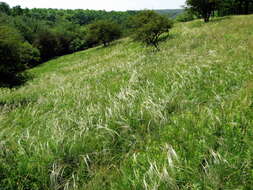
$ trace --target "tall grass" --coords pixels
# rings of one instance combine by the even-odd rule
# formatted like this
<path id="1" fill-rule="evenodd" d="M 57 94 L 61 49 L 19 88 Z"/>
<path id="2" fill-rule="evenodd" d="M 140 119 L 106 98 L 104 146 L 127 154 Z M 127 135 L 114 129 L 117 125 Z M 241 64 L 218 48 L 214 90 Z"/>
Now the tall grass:
<path id="1" fill-rule="evenodd" d="M 252 65 L 253 61 L 253 16 L 238 16 L 201 25 L 196 21 L 177 25 L 172 31 L 170 39 L 162 43 L 160 52 L 155 52 L 127 39 L 120 40 L 108 48 L 100 47 L 58 58 L 29 71 L 35 79 L 19 89 L 0 89 L 0 189 L 56 189 L 115 189 L 144 189 L 148 190 L 165 189 L 253 189 L 253 109 L 252 105 L 253 95 Z"/>

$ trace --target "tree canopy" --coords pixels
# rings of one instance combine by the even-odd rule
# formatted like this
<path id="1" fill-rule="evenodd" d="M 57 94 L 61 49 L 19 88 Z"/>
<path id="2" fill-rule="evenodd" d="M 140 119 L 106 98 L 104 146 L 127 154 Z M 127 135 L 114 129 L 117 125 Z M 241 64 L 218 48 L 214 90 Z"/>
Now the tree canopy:
<path id="1" fill-rule="evenodd" d="M 209 22 L 209 20 L 212 14 L 216 9 L 220 0 L 187 0 L 186 3 L 189 8 L 197 14 L 204 19 L 205 22 Z"/>
<path id="2" fill-rule="evenodd" d="M 132 23 L 133 38 L 138 41 L 145 43 L 147 45 L 151 45 L 157 48 L 158 50 L 159 37 L 164 33 L 169 31 L 173 24 L 172 21 L 165 17 L 153 11 L 147 10 L 145 10 L 136 15 L 137 16 L 132 17 L 130 22 Z"/>
<path id="3" fill-rule="evenodd" d="M 102 43 L 105 46 L 109 45 L 109 43 L 116 39 L 118 39 L 121 35 L 121 31 L 119 25 L 111 21 L 107 20 L 101 20 L 89 25 L 88 28 L 87 38 L 87 42 L 93 44 L 98 44 Z"/>

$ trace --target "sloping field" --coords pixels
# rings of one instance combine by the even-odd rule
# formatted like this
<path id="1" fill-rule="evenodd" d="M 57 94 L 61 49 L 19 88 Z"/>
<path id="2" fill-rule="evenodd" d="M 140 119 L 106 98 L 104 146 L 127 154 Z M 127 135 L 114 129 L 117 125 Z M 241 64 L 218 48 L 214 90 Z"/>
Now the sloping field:
<path id="1" fill-rule="evenodd" d="M 155 52 L 127 39 L 118 41 L 108 48 L 99 47 L 52 60 L 30 71 L 35 78 L 18 89 L 0 89 L 0 189 L 33 189 L 67 189 L 103 190 L 107 189 L 120 190 L 133 189 L 160 190 L 190 190 L 205 189 L 222 190 L 227 189 L 249 190 L 253 188 L 253 16 L 239 16 L 229 18 L 217 19 L 207 24 L 197 21 L 176 25 L 170 34 L 170 38 L 161 43 L 160 52 Z"/>

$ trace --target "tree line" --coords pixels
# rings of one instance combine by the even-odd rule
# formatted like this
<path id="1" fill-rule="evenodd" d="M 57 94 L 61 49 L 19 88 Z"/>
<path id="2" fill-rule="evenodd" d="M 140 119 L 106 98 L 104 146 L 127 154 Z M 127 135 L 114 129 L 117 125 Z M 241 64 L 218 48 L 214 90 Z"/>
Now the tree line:
<path id="1" fill-rule="evenodd" d="M 190 18 L 194 18 L 195 15 L 198 18 L 203 18 L 205 22 L 209 22 L 211 16 L 225 16 L 229 15 L 248 14 L 252 14 L 253 12 L 253 0 L 187 0 L 186 3 L 186 8 L 187 12 L 185 14 L 186 18 L 184 19 Z"/>

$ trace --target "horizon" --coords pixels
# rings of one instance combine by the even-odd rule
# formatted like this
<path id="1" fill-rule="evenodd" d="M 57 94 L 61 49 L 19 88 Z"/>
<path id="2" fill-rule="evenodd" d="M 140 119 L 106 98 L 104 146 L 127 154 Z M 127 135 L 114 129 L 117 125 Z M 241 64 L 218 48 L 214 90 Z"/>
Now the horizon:
<path id="1" fill-rule="evenodd" d="M 124 0 L 120 1 L 114 0 L 108 0 L 101 2 L 103 3 L 99 2 L 102 0 L 96 0 L 84 2 L 80 0 L 75 0 L 64 2 L 63 2 L 59 0 L 55 0 L 52 4 L 52 1 L 48 0 L 38 0 L 35 2 L 32 0 L 4 0 L 6 1 L 1 1 L 8 4 L 12 7 L 20 5 L 23 8 L 41 8 L 64 9 L 84 9 L 95 10 L 116 11 L 139 10 L 149 9 L 154 10 L 177 9 L 182 9 L 182 7 L 185 3 L 185 0 L 179 0 L 175 1 L 171 0 L 148 0 L 150 1 L 140 0 L 136 1 L 132 0 Z"/>

